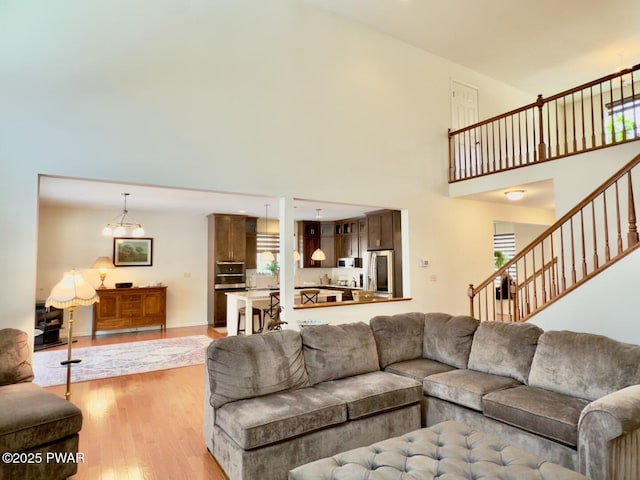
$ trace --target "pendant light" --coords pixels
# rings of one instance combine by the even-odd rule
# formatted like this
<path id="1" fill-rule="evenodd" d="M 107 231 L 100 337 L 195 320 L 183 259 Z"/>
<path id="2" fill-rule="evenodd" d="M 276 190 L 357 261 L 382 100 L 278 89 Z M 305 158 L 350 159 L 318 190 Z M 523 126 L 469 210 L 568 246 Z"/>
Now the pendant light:
<path id="1" fill-rule="evenodd" d="M 262 262 L 267 263 L 271 263 L 275 261 L 275 257 L 273 253 L 270 251 L 265 251 L 261 253 L 260 258 Z M 265 234 L 268 234 L 268 208 L 270 204 L 265 204 Z"/>
<path id="2" fill-rule="evenodd" d="M 127 198 L 131 193 L 121 193 L 124 197 L 124 207 L 122 213 L 115 217 L 106 225 L 102 231 L 102 234 L 106 236 L 121 237 L 125 236 L 129 233 L 133 237 L 141 237 L 145 235 L 145 232 L 140 223 L 132 221 L 128 217 L 127 202 Z"/>
<path id="3" fill-rule="evenodd" d="M 326 256 L 324 252 L 319 248 L 318 248 L 312 253 L 311 258 L 311 260 L 316 261 L 322 261 L 326 260 Z M 321 209 L 316 209 L 316 219 L 318 219 L 322 218 L 320 214 Z"/>

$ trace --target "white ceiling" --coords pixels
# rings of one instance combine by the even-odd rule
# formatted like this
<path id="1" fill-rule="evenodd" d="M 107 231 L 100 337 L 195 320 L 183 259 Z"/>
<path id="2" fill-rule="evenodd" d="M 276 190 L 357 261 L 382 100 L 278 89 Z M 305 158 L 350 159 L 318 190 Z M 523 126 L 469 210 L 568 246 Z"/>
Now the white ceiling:
<path id="1" fill-rule="evenodd" d="M 623 63 L 629 65 L 640 62 L 640 0 L 616 0 L 609 2 L 594 0 L 533 1 L 492 0 L 300 0 L 369 26 L 408 43 L 534 94 L 549 95 L 613 72 Z M 57 178 L 43 177 L 41 181 L 41 202 L 45 205 L 83 205 L 114 210 L 114 216 L 122 207 L 122 192 L 131 192 L 128 202 L 131 212 L 146 210 L 186 212 L 204 215 L 214 212 L 238 213 L 242 210 L 253 216 L 265 216 L 265 203 L 270 203 L 269 216 L 278 216 L 278 199 L 219 193 Z M 347 218 L 379 207 L 343 205 L 297 200 L 296 219 L 310 219 L 315 217 L 317 208 L 322 208 L 321 215 L 327 220 Z M 553 194 L 550 183 L 538 185 L 522 205 L 550 207 Z M 473 196 L 475 200 L 505 202 L 503 191 Z M 172 8 L 173 3 L 167 2 L 156 7 Z"/>
<path id="2" fill-rule="evenodd" d="M 612 73 L 623 64 L 628 66 L 640 63 L 640 1 L 636 0 L 539 0 L 533 1 L 509 0 L 305 0 L 310 3 L 374 28 L 415 46 L 531 93 L 548 96 Z"/>
<path id="3" fill-rule="evenodd" d="M 81 206 L 112 211 L 114 217 L 122 211 L 124 203 L 123 193 L 130 193 L 127 199 L 127 207 L 131 217 L 135 220 L 137 211 L 148 211 L 191 214 L 206 216 L 212 213 L 242 214 L 251 216 L 275 218 L 279 215 L 279 199 L 274 197 L 253 196 L 228 193 L 115 183 L 78 179 L 47 176 L 40 176 L 39 203 L 44 206 L 73 207 Z M 294 199 L 294 220 L 315 220 L 319 213 L 323 222 L 361 216 L 366 212 L 375 210 L 382 207 L 376 206 L 341 204 L 301 199 Z M 112 218 L 107 215 L 106 221 Z"/>

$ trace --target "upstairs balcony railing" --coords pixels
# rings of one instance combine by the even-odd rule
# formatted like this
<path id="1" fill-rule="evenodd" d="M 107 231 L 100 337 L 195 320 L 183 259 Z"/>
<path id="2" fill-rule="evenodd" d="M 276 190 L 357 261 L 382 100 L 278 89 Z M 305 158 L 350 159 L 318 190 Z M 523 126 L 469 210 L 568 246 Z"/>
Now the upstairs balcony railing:
<path id="1" fill-rule="evenodd" d="M 535 102 L 512 111 L 455 131 L 449 131 L 449 183 L 455 182 L 504 171 L 640 139 L 640 64 L 547 98 L 539 95 Z"/>
<path id="2" fill-rule="evenodd" d="M 545 231 L 524 249 L 477 287 L 471 284 L 468 289 L 470 304 L 470 314 L 481 320 L 512 321 L 523 321 L 568 293 L 640 246 L 637 224 L 634 190 L 640 180 L 640 155 L 638 155 L 592 193 Z"/>

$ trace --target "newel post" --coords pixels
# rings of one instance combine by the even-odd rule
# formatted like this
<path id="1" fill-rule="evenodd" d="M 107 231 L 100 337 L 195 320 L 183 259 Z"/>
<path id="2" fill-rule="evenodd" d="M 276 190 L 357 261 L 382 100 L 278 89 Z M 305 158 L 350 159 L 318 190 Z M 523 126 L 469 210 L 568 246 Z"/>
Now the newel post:
<path id="1" fill-rule="evenodd" d="M 470 302 L 470 316 L 473 317 L 474 315 L 474 307 L 473 303 L 474 293 L 474 288 L 473 284 L 469 284 L 469 286 L 467 292 Z"/>
<path id="2" fill-rule="evenodd" d="M 628 240 L 628 247 L 635 245 L 639 240 L 639 236 L 637 228 L 635 206 L 631 173 L 631 171 L 627 172 L 628 184 L 628 200 L 629 204 L 628 209 L 628 219 L 629 223 Z"/>
<path id="3" fill-rule="evenodd" d="M 545 102 L 541 93 L 537 96 L 536 105 L 538 108 L 538 121 L 539 133 L 538 156 L 538 161 L 542 161 L 546 159 L 546 147 L 544 141 L 544 132 L 543 107 Z"/>
<path id="4" fill-rule="evenodd" d="M 451 134 L 451 128 L 448 129 L 449 163 L 449 180 L 451 181 L 455 180 L 455 160 L 454 156 L 455 152 L 454 143 L 454 138 Z"/>

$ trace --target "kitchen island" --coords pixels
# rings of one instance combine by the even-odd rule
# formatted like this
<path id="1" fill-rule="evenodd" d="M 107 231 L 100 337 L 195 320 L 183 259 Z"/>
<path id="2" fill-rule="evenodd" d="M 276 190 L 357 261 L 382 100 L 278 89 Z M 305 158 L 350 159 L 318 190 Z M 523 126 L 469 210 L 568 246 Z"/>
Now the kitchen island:
<path id="1" fill-rule="evenodd" d="M 238 312 L 240 308 L 245 307 L 246 312 L 252 312 L 252 307 L 257 307 L 263 309 L 269 306 L 270 293 L 275 290 L 265 289 L 256 289 L 254 290 L 227 292 L 227 335 L 237 335 L 238 317 Z M 329 298 L 332 302 L 342 302 L 342 292 L 338 290 L 319 289 L 318 301 L 326 303 Z M 258 333 L 253 331 L 253 322 L 250 314 L 245 318 L 246 334 Z M 297 306 L 301 303 L 301 298 L 300 289 L 296 289 L 294 295 L 294 301 Z"/>

